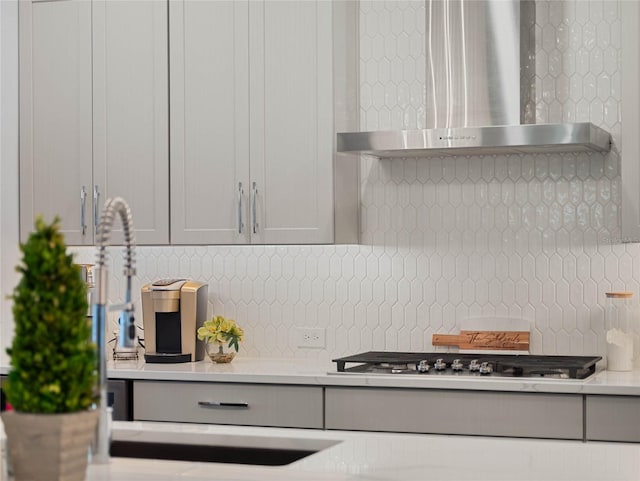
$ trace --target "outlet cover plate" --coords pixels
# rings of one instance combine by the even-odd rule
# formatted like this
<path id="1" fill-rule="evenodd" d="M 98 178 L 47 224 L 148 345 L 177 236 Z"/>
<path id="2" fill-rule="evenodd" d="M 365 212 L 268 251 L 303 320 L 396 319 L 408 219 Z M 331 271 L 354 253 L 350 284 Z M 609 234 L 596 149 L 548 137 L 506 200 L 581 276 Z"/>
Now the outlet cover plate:
<path id="1" fill-rule="evenodd" d="M 325 348 L 326 344 L 326 328 L 318 328 L 296 327 L 297 337 L 297 346 L 301 348 Z"/>

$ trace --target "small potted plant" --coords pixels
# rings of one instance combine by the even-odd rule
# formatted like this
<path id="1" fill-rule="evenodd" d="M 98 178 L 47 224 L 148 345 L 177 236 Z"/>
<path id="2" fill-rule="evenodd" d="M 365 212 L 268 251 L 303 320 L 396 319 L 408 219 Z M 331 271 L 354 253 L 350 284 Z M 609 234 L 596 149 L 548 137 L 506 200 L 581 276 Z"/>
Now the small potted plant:
<path id="1" fill-rule="evenodd" d="M 213 318 L 205 321 L 201 327 L 197 329 L 197 336 L 199 340 L 204 341 L 207 353 L 212 361 L 216 363 L 228 363 L 232 361 L 236 353 L 239 349 L 239 344 L 243 339 L 244 333 L 243 329 L 238 326 L 235 321 L 231 319 L 227 319 L 222 316 L 214 316 Z M 229 351 L 225 351 L 225 346 L 230 349 L 232 346 L 236 352 Z"/>
<path id="2" fill-rule="evenodd" d="M 67 254 L 63 237 L 59 230 L 59 218 L 47 225 L 39 216 L 26 243 L 21 245 L 22 261 L 17 267 L 21 277 L 10 298 L 13 302 L 15 331 L 12 343 L 7 350 L 11 360 L 11 367 L 5 389 L 8 402 L 14 410 L 3 412 L 2 418 L 7 436 L 9 454 L 16 480 L 45 481 L 65 480 L 82 481 L 86 476 L 88 448 L 94 435 L 99 411 L 91 408 L 96 399 L 96 346 L 91 341 L 91 326 L 87 316 L 86 286 L 81 277 L 79 266 L 73 263 L 72 255 Z"/>

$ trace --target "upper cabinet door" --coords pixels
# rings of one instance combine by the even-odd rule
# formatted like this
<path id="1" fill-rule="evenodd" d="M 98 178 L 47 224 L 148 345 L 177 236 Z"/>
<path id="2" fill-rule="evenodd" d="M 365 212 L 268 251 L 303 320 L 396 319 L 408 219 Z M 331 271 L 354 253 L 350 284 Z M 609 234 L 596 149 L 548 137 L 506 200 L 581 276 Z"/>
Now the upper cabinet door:
<path id="1" fill-rule="evenodd" d="M 622 215 L 622 238 L 628 242 L 640 242 L 640 70 L 640 5 L 636 2 L 621 2 L 622 35 L 621 82 L 622 91 L 621 124 L 621 159 Z"/>
<path id="2" fill-rule="evenodd" d="M 249 159 L 249 126 L 248 1 L 233 1 L 171 0 L 169 10 L 171 114 L 171 240 L 173 244 L 224 244 L 245 243 L 249 241 L 248 227 Z"/>
<path id="3" fill-rule="evenodd" d="M 271 1 L 250 3 L 250 48 L 251 148 L 250 153 L 252 242 L 264 244 L 330 243 L 334 242 L 333 221 L 334 198 L 333 193 L 333 111 L 332 2 L 319 1 Z"/>
<path id="4" fill-rule="evenodd" d="M 169 244 L 169 207 L 168 56 L 167 1 L 123 1 L 93 0 L 93 148 L 95 193 L 97 197 L 97 209 L 101 210 L 107 198 L 121 197 L 126 200 L 132 211 L 137 244 Z M 116 221 L 113 242 L 122 242 L 121 223 Z"/>
<path id="5" fill-rule="evenodd" d="M 54 2 L 19 1 L 20 96 L 20 229 L 23 242 L 32 229 L 35 215 L 42 214 L 48 222 L 56 215 L 61 216 L 63 233 L 68 244 L 91 244 L 93 240 L 92 203 L 91 199 L 92 181 L 92 153 L 91 132 L 92 120 L 91 25 L 91 3 L 80 0 L 66 0 Z"/>

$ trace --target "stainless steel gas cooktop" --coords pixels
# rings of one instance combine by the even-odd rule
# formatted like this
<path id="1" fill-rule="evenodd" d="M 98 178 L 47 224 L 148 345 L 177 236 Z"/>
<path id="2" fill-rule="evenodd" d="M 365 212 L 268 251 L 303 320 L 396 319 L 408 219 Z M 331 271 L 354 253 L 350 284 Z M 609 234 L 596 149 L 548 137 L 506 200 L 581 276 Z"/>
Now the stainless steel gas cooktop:
<path id="1" fill-rule="evenodd" d="M 603 358 L 599 356 L 559 356 L 455 353 L 427 353 L 371 351 L 355 355 L 334 359 L 337 364 L 337 373 L 391 374 L 396 375 L 410 374 L 427 376 L 446 374 L 460 376 L 569 379 L 584 379 L 595 373 L 597 362 Z"/>

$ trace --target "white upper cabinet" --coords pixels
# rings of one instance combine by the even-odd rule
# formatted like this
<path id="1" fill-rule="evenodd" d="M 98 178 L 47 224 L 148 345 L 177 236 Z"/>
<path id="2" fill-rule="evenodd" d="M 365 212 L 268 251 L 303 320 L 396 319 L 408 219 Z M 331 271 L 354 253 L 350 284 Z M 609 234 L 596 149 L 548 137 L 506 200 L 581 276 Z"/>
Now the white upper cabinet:
<path id="1" fill-rule="evenodd" d="M 92 142 L 91 27 L 91 3 L 79 1 L 43 2 L 33 3 L 22 0 L 19 4 L 20 67 L 20 229 L 23 242 L 33 229 L 35 215 L 42 214 L 49 222 L 56 214 L 62 219 L 61 229 L 68 244 L 93 243 L 92 200 Z"/>
<path id="2" fill-rule="evenodd" d="M 67 242 L 73 245 L 92 244 L 101 208 L 108 197 L 124 197 L 132 209 L 137 244 L 297 244 L 357 242 L 358 222 L 357 158 L 336 162 L 335 131 L 357 129 L 357 3 L 348 1 L 145 0 L 68 0 L 33 2 L 20 1 L 20 135 L 21 149 L 20 188 L 21 236 L 25 239 L 37 214 L 61 216 Z M 116 222 L 113 241 L 121 241 L 120 224 Z"/>
<path id="3" fill-rule="evenodd" d="M 119 196 L 127 200 L 132 210 L 137 244 L 166 244 L 169 240 L 168 203 L 168 102 L 167 3 L 163 1 L 107 1 L 63 0 L 54 2 L 20 2 L 20 184 L 21 235 L 23 240 L 32 228 L 34 216 L 41 213 L 47 218 L 60 215 L 67 244 L 93 244 L 96 219 L 107 198 Z M 120 240 L 117 232 L 113 241 Z"/>
<path id="4" fill-rule="evenodd" d="M 625 241 L 632 242 L 640 242 L 640 91 L 640 5 L 636 2 L 620 2 L 622 25 L 622 36 L 621 83 L 622 91 L 621 124 L 621 166 L 622 200 L 622 236 Z"/>
<path id="5" fill-rule="evenodd" d="M 334 17 L 351 7 L 346 3 L 321 1 L 290 2 L 284 1 L 215 1 L 178 0 L 170 2 L 171 175 L 171 237 L 174 244 L 231 244 L 235 243 L 286 244 L 331 243 L 335 241 L 334 143 L 335 93 L 343 90 L 343 82 L 337 86 L 334 77 Z M 347 228 L 357 234 L 357 218 L 354 214 Z M 353 177 L 351 197 L 357 198 L 357 177 Z M 339 59 L 348 47 L 340 45 Z M 350 168 L 355 173 L 355 159 Z"/>
<path id="6" fill-rule="evenodd" d="M 167 1 L 131 1 L 93 0 L 93 147 L 94 185 L 99 194 L 98 204 L 101 208 L 108 197 L 121 197 L 126 200 L 132 211 L 137 244 L 168 244 L 169 237 L 168 83 L 168 58 Z M 121 224 L 116 222 L 113 239 L 122 240 Z"/>
<path id="7" fill-rule="evenodd" d="M 247 195 L 249 191 L 249 126 L 248 1 L 170 1 L 170 52 L 171 118 L 171 241 L 176 244 L 228 244 L 248 242 Z"/>
<path id="8" fill-rule="evenodd" d="M 265 244 L 300 243 L 333 243 L 333 102 L 332 3 L 323 0 L 303 2 L 251 2 L 250 7 L 250 86 L 251 110 L 250 141 L 251 222 L 252 242 Z"/>

